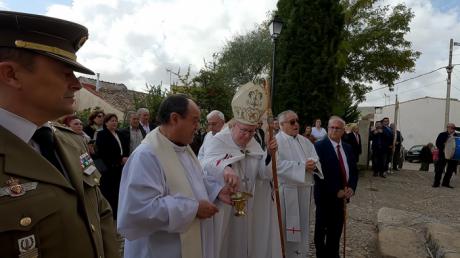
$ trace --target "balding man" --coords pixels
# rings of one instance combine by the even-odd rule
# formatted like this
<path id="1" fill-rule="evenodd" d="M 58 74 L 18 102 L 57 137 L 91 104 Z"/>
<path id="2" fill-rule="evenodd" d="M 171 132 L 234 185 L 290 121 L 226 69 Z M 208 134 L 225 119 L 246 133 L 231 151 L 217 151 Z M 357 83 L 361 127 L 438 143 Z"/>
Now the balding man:
<path id="1" fill-rule="evenodd" d="M 446 131 L 439 134 L 436 140 L 436 146 L 439 151 L 439 159 L 435 167 L 435 176 L 434 180 L 433 187 L 439 187 L 441 181 L 442 175 L 444 172 L 447 163 L 447 168 L 442 182 L 442 186 L 450 188 L 454 188 L 450 184 L 450 180 L 454 171 L 456 170 L 458 162 L 457 160 L 450 160 L 450 157 L 446 157 L 445 152 L 445 145 L 449 137 L 454 137 L 459 135 L 455 131 L 455 124 L 449 122 L 447 125 Z"/>
<path id="2" fill-rule="evenodd" d="M 332 116 L 328 123 L 328 135 L 322 140 L 315 143 L 315 148 L 321 162 L 324 179 L 321 179 L 315 175 L 315 179 L 314 192 L 316 208 L 316 220 L 314 237 L 316 252 L 318 258 L 339 258 L 339 245 L 344 219 L 344 199 L 348 200 L 353 196 L 357 186 L 358 176 L 358 172 L 354 155 L 351 146 L 341 141 L 344 132 L 345 122 L 340 117 Z"/>
<path id="3" fill-rule="evenodd" d="M 207 116 L 207 122 L 208 132 L 205 137 L 199 151 L 198 156 L 198 161 L 199 159 L 201 163 L 202 162 L 204 157 L 206 148 L 209 143 L 211 138 L 215 136 L 217 133 L 221 131 L 225 123 L 225 117 L 224 115 L 221 111 L 217 110 L 212 110 Z"/>
<path id="4" fill-rule="evenodd" d="M 280 196 L 283 219 L 283 229 L 285 230 L 286 252 L 286 257 L 290 258 L 299 257 L 307 257 L 309 245 L 309 231 L 311 188 L 313 185 L 313 171 L 318 168 L 320 172 L 320 166 L 314 146 L 308 139 L 299 134 L 299 126 L 297 114 L 293 111 L 287 110 L 278 115 L 281 131 L 275 136 L 278 143 L 278 160 L 277 169 L 280 185 Z M 322 177 L 321 173 L 318 174 Z"/>
<path id="5" fill-rule="evenodd" d="M 193 140 L 194 133 L 199 127 L 200 110 L 194 101 L 182 95 L 170 95 L 159 106 L 157 121 L 161 124 L 150 133 L 146 137 L 131 155 L 124 168 L 120 188 L 118 226 L 120 233 L 126 237 L 124 258 L 131 258 L 214 258 L 213 220 L 209 218 L 219 211 L 214 203 L 219 199 L 230 204 L 230 199 L 229 195 L 222 186 L 210 177 L 206 177 L 197 159 L 189 145 Z"/>

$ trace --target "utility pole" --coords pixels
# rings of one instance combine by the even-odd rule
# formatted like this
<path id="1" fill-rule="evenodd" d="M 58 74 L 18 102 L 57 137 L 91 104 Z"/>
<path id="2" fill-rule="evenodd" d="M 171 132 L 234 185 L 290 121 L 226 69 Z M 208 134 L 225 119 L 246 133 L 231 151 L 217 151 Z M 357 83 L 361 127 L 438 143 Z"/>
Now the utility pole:
<path id="1" fill-rule="evenodd" d="M 454 42 L 454 40 L 450 38 L 449 57 L 449 62 L 447 68 L 446 66 L 447 75 L 448 73 L 447 84 L 446 102 L 445 113 L 445 120 L 444 127 L 445 129 L 448 123 L 449 123 L 450 103 L 451 80 L 451 75 L 453 68 L 452 62 L 452 58 L 453 46 L 460 46 L 460 42 Z"/>

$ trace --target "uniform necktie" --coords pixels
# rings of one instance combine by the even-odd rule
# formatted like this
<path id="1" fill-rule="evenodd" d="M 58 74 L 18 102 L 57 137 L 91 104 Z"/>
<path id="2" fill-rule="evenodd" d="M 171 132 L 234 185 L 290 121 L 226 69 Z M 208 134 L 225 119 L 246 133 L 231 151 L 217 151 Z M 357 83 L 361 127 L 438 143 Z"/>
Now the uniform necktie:
<path id="1" fill-rule="evenodd" d="M 347 188 L 347 178 L 346 171 L 343 158 L 340 149 L 340 145 L 337 145 L 337 152 L 339 163 L 341 174 L 342 182 L 345 188 L 346 186 Z"/>
<path id="2" fill-rule="evenodd" d="M 32 138 L 39 146 L 41 155 L 46 158 L 49 162 L 65 176 L 63 169 L 56 156 L 55 151 L 55 145 L 53 135 L 51 128 L 47 127 L 42 127 L 38 129 L 37 129 L 32 137 Z"/>

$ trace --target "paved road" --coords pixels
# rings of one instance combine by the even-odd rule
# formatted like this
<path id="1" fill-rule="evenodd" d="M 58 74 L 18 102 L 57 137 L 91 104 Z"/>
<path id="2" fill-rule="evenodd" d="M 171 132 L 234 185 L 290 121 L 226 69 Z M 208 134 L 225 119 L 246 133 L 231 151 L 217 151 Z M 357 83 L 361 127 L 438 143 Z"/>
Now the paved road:
<path id="1" fill-rule="evenodd" d="M 409 211 L 424 214 L 438 220 L 443 223 L 448 224 L 460 224 L 460 175 L 453 177 L 451 183 L 455 188 L 451 189 L 443 187 L 437 188 L 431 188 L 434 175 L 432 166 L 429 172 L 424 172 L 418 171 L 420 163 L 404 163 L 403 170 L 385 178 L 373 177 L 371 171 L 364 171 L 359 180 L 357 193 L 348 206 L 349 210 L 349 218 L 347 226 L 347 257 L 356 258 L 367 257 L 371 258 L 376 257 L 377 244 L 377 212 L 382 207 L 387 207 Z M 314 216 L 314 211 L 311 223 L 311 234 L 313 234 Z M 314 253 L 314 245 L 311 244 L 312 253 Z"/>

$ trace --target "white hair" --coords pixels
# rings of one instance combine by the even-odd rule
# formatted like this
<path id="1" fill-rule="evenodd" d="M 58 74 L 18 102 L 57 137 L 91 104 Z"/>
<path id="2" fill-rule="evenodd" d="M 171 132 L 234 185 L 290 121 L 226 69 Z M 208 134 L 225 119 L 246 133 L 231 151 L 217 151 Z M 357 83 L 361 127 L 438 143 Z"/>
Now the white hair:
<path id="1" fill-rule="evenodd" d="M 296 112 L 295 112 L 291 110 L 288 110 L 284 111 L 278 114 L 277 119 L 280 124 L 286 121 L 285 120 L 285 119 L 288 114 L 293 114 L 297 115 Z"/>
<path id="2" fill-rule="evenodd" d="M 328 126 L 330 126 L 332 122 L 337 121 L 339 121 L 344 127 L 346 124 L 345 122 L 341 117 L 337 116 L 331 116 L 328 122 Z"/>
<path id="3" fill-rule="evenodd" d="M 138 115 L 138 113 L 134 111 L 128 111 L 126 116 L 129 120 L 130 119 L 132 115 Z"/>
<path id="4" fill-rule="evenodd" d="M 137 111 L 138 114 L 147 113 L 149 113 L 149 110 L 146 108 L 139 108 Z"/>
<path id="5" fill-rule="evenodd" d="M 216 116 L 220 119 L 225 122 L 225 118 L 223 113 L 221 111 L 217 110 L 214 110 L 212 111 L 206 116 L 207 120 L 208 120 L 213 117 Z"/>

